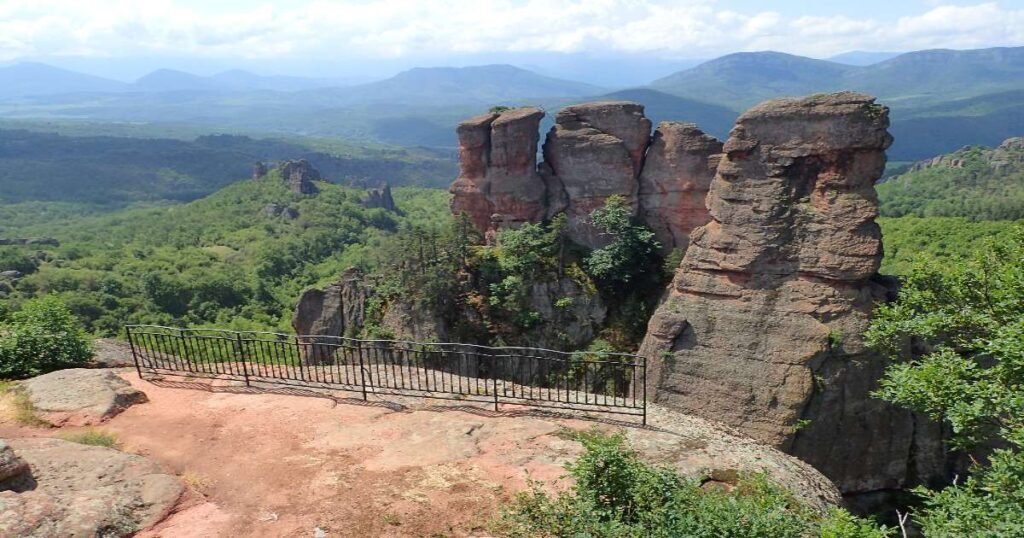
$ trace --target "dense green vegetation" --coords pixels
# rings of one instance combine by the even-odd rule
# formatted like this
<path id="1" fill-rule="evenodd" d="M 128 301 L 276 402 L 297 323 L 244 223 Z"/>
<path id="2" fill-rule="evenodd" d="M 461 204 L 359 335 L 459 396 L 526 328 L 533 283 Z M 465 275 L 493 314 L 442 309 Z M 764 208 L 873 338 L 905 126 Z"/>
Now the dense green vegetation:
<path id="1" fill-rule="evenodd" d="M 878 186 L 881 215 L 891 217 L 913 216 L 924 217 L 962 217 L 974 220 L 1011 220 L 1024 218 L 1024 145 L 1005 145 L 995 149 L 976 146 L 968 147 L 944 156 L 942 163 L 896 176 Z"/>
<path id="2" fill-rule="evenodd" d="M 982 240 L 989 239 L 1004 241 L 1011 235 L 1016 223 L 1015 221 L 974 221 L 958 217 L 934 217 L 928 218 L 905 217 L 901 218 L 883 218 L 878 221 L 882 229 L 885 254 L 880 272 L 884 274 L 899 275 L 909 274 L 916 260 L 925 256 L 934 263 L 940 264 L 957 263 L 959 259 L 969 254 Z"/>
<path id="3" fill-rule="evenodd" d="M 119 136 L 70 136 L 26 130 L 0 130 L 0 204 L 38 200 L 102 204 L 122 204 L 133 201 L 192 200 L 213 192 L 230 183 L 249 176 L 255 162 L 302 158 L 309 160 L 324 176 L 336 183 L 369 186 L 381 184 L 443 186 L 455 175 L 456 164 L 446 155 L 420 150 L 392 148 L 361 148 L 310 140 L 289 141 L 233 135 L 207 135 L 188 140 L 160 138 L 138 138 Z"/>
<path id="4" fill-rule="evenodd" d="M 0 303 L 0 379 L 18 379 L 31 377 L 59 369 L 83 366 L 92 356 L 90 340 L 82 330 L 81 324 L 60 300 L 51 296 L 26 301 L 17 311 L 9 312 Z"/>
<path id="5" fill-rule="evenodd" d="M 950 426 L 953 445 L 962 449 L 993 448 L 986 463 L 976 463 L 968 480 L 937 491 L 917 489 L 926 502 L 914 516 L 928 537 L 964 536 L 1001 537 L 1024 535 L 1024 343 L 1024 225 L 1000 237 L 977 242 L 969 256 L 941 264 L 922 258 L 904 278 L 897 302 L 879 306 L 867 335 L 869 344 L 886 354 L 894 361 L 885 374 L 876 396 L 908 407 Z"/>
<path id="6" fill-rule="evenodd" d="M 322 183 L 320 195 L 306 196 L 290 193 L 275 171 L 264 180 L 235 183 L 213 195 L 188 204 L 163 204 L 22 227 L 16 231 L 25 236 L 47 235 L 61 240 L 61 247 L 35 246 L 0 247 L 0 258 L 24 268 L 30 263 L 32 267 L 16 282 L 10 302 L 15 304 L 28 297 L 50 295 L 63 299 L 91 333 L 117 334 L 125 322 L 143 322 L 288 330 L 292 306 L 304 287 L 334 278 L 350 265 L 371 269 L 378 259 L 371 254 L 379 243 L 403 227 L 450 218 L 443 210 L 448 196 L 444 191 L 409 188 L 395 189 L 395 197 L 404 215 L 362 207 L 363 190 Z M 284 208 L 294 209 L 299 215 L 293 219 L 279 213 Z"/>
<path id="7" fill-rule="evenodd" d="M 680 477 L 674 470 L 644 463 L 634 450 L 627 447 L 621 435 L 609 436 L 593 433 L 581 433 L 576 436 L 584 445 L 585 453 L 567 467 L 574 481 L 570 490 L 553 495 L 546 493 L 537 483 L 529 493 L 520 494 L 504 514 L 499 527 L 505 535 L 516 538 L 548 537 L 639 538 L 705 537 L 712 538 L 777 538 L 818 536 L 828 538 L 883 538 L 891 535 L 890 530 L 838 509 L 822 515 L 802 504 L 764 475 L 744 476 L 728 490 L 713 487 L 703 488 L 701 480 Z"/>

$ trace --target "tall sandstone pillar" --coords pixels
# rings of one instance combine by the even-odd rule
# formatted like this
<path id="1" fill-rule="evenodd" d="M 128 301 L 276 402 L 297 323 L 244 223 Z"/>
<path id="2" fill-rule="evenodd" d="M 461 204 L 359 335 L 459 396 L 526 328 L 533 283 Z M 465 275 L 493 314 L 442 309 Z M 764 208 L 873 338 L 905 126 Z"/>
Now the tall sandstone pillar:
<path id="1" fill-rule="evenodd" d="M 706 200 L 711 221 L 692 232 L 688 249 L 665 298 L 652 318 L 640 352 L 651 360 L 650 385 L 657 387 L 655 399 L 663 405 L 730 425 L 758 440 L 790 452 L 816 466 L 849 495 L 899 488 L 942 472 L 943 452 L 938 427 L 870 396 L 885 366 L 881 358 L 866 349 L 862 337 L 875 304 L 891 293 L 876 275 L 883 252 L 874 183 L 882 175 L 890 142 L 888 110 L 864 94 L 844 93 L 768 101 L 742 114 L 732 131 Z"/>

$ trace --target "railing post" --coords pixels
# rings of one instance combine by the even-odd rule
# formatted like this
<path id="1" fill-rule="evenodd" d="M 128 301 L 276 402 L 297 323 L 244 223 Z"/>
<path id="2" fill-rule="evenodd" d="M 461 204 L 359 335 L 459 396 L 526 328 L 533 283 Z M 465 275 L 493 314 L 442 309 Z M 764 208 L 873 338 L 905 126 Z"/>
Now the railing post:
<path id="1" fill-rule="evenodd" d="M 246 386 L 251 387 L 250 383 L 248 371 L 246 363 L 245 355 L 243 353 L 243 340 L 240 332 L 236 334 L 237 350 L 237 354 L 240 359 L 242 365 L 245 382 Z"/>
<path id="2" fill-rule="evenodd" d="M 362 341 L 356 339 L 357 350 L 357 354 L 359 358 L 359 368 L 360 372 L 361 388 L 362 394 L 364 401 L 367 401 L 367 396 L 365 374 L 364 362 L 363 357 L 363 350 Z"/>
<path id="3" fill-rule="evenodd" d="M 490 366 L 492 378 L 492 386 L 494 405 L 495 412 L 499 412 L 499 406 L 497 382 L 497 366 L 494 360 L 494 356 L 490 353 L 491 362 Z M 478 368 L 479 371 L 479 365 Z"/>
<path id="4" fill-rule="evenodd" d="M 130 326 L 125 326 L 127 337 L 130 347 L 132 353 L 133 361 L 137 370 L 140 379 L 143 379 L 140 364 L 139 358 L 137 353 L 132 335 Z"/>
<path id="5" fill-rule="evenodd" d="M 647 361 L 646 357 L 641 357 L 642 371 L 643 394 L 642 425 L 646 427 L 647 419 Z"/>

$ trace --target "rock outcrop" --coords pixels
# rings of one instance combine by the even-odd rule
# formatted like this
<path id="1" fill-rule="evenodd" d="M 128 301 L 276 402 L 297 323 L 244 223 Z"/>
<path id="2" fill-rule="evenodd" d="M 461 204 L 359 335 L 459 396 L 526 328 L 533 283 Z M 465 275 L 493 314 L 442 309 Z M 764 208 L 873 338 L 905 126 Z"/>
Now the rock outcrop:
<path id="1" fill-rule="evenodd" d="M 283 180 L 288 186 L 291 191 L 298 194 L 311 195 L 318 193 L 318 189 L 313 182 L 322 179 L 320 172 L 307 161 L 304 158 L 299 160 L 285 161 L 279 164 L 277 168 L 279 169 Z"/>
<path id="2" fill-rule="evenodd" d="M 14 449 L 8 445 L 6 441 L 0 438 L 0 491 L 4 491 L 18 487 L 25 479 L 30 477 L 30 466 L 25 460 L 15 453 Z"/>
<path id="3" fill-rule="evenodd" d="M 384 209 L 395 214 L 399 212 L 392 196 L 392 193 L 389 185 L 385 183 L 381 188 L 368 189 L 367 197 L 361 201 L 362 207 L 371 208 L 377 208 Z"/>
<path id="4" fill-rule="evenodd" d="M 451 208 L 454 214 L 464 213 L 468 215 L 476 228 L 485 234 L 500 227 L 513 227 L 524 222 L 536 222 L 544 217 L 546 209 L 546 193 L 543 181 L 537 172 L 536 159 L 539 136 L 539 124 L 544 112 L 537 108 L 525 107 L 475 117 L 460 123 L 457 130 L 459 140 L 460 174 L 450 188 L 454 195 Z"/>
<path id="5" fill-rule="evenodd" d="M 314 344 L 318 342 L 317 337 L 354 337 L 362 330 L 365 319 L 365 307 L 370 291 L 363 281 L 363 275 L 356 269 L 350 268 L 336 282 L 323 289 L 307 289 L 301 296 L 295 310 L 291 324 L 303 343 Z M 311 345 L 303 347 L 304 360 L 311 365 L 329 361 L 335 348 Z"/>
<path id="6" fill-rule="evenodd" d="M 607 242 L 589 222 L 590 212 L 602 206 L 609 196 L 620 195 L 635 209 L 637 204 L 638 178 L 643 167 L 646 150 L 650 140 L 651 122 L 643 115 L 643 105 L 624 102 L 599 102 L 570 106 L 557 113 L 554 125 L 547 135 L 543 148 L 544 160 L 540 167 L 549 191 L 549 217 L 564 211 L 567 217 L 569 238 L 591 248 L 601 246 Z"/>
<path id="7" fill-rule="evenodd" d="M 867 96 L 848 92 L 766 102 L 744 113 L 731 133 L 706 200 L 712 221 L 691 233 L 691 242 L 668 293 L 651 320 L 641 353 L 651 359 L 649 386 L 656 387 L 656 399 L 661 405 L 728 424 L 760 441 L 797 455 L 822 471 L 847 494 L 899 488 L 942 472 L 942 447 L 938 427 L 870 396 L 885 363 L 865 347 L 862 336 L 875 303 L 885 300 L 890 291 L 876 277 L 882 254 L 877 202 L 873 186 L 885 167 L 885 150 L 890 144 L 888 110 Z"/>
<path id="8" fill-rule="evenodd" d="M 703 200 L 714 171 L 716 155 L 721 152 L 721 143 L 690 124 L 665 122 L 659 125 L 652 142 L 650 120 L 645 117 L 643 105 L 627 102 L 599 102 L 570 106 L 558 112 L 542 148 L 543 160 L 538 167 L 536 160 L 539 121 L 545 113 L 532 107 L 478 116 L 460 123 L 458 130 L 460 145 L 460 175 L 451 186 L 453 213 L 466 213 L 478 231 L 490 241 L 497 230 L 530 222 L 540 222 L 561 213 L 566 214 L 569 238 L 592 249 L 608 243 L 589 221 L 589 214 L 613 195 L 622 196 L 644 222 L 657 232 L 665 253 L 677 247 L 685 248 L 689 232 L 709 219 Z"/>
<path id="9" fill-rule="evenodd" d="M 268 173 L 268 169 L 265 163 L 261 161 L 259 161 L 254 164 L 252 171 L 252 179 L 257 180 L 262 179 Z"/>
<path id="10" fill-rule="evenodd" d="M 12 439 L 8 442 L 31 467 L 31 482 L 10 491 L 0 491 L 0 536 L 31 538 L 67 537 L 71 538 L 126 537 L 153 525 L 168 514 L 184 490 L 181 481 L 147 458 L 102 447 L 90 446 L 56 439 L 37 438 L 33 439 Z"/>
<path id="11" fill-rule="evenodd" d="M 24 381 L 22 385 L 38 417 L 42 420 L 54 426 L 82 426 L 98 424 L 114 416 L 133 405 L 146 402 L 147 396 L 109 370 L 75 369 L 67 369 L 49 373 Z"/>
<path id="12" fill-rule="evenodd" d="M 656 129 L 639 180 L 638 196 L 641 220 L 654 232 L 665 253 L 676 247 L 685 250 L 692 230 L 708 222 L 710 217 L 705 205 L 705 199 L 717 167 L 722 144 L 719 140 L 704 133 L 694 124 L 670 122 L 661 122 Z"/>

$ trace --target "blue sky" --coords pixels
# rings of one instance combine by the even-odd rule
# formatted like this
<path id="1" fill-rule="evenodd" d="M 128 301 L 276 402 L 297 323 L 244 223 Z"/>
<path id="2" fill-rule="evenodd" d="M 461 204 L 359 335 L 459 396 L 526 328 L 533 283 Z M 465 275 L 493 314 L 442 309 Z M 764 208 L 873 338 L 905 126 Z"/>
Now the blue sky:
<path id="1" fill-rule="evenodd" d="M 465 64 L 521 58 L 523 63 L 542 56 L 635 57 L 639 59 L 680 62 L 742 51 L 775 50 L 822 58 L 851 50 L 904 51 L 931 48 L 973 48 L 1024 45 L 1024 0 L 860 0 L 856 1 L 650 0 L 23 0 L 1 0 L 0 5 L 0 63 L 30 59 L 65 65 L 87 65 L 128 75 L 151 66 L 192 66 L 201 71 L 237 66 L 266 71 L 312 74 L 321 65 L 343 66 L 369 72 L 411 65 Z"/>

